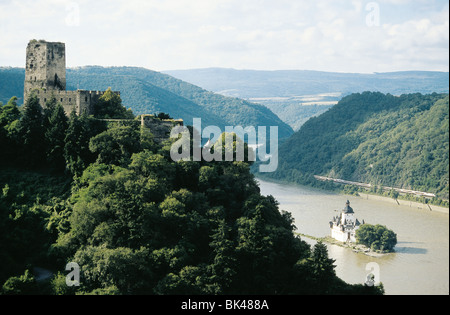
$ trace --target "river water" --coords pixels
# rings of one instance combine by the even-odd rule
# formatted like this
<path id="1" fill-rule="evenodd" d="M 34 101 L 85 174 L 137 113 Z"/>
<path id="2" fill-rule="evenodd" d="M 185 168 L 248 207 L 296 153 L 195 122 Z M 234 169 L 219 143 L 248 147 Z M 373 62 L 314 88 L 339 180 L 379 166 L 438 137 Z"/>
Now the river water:
<path id="1" fill-rule="evenodd" d="M 381 224 L 394 231 L 397 235 L 398 242 L 395 248 L 395 253 L 386 254 L 381 257 L 373 257 L 354 252 L 350 249 L 328 244 L 329 257 L 335 259 L 336 272 L 339 277 L 348 283 L 364 283 L 369 273 L 376 274 L 376 280 L 383 283 L 386 295 L 449 295 L 449 214 L 395 205 L 385 201 L 369 200 L 360 197 L 343 195 L 307 187 L 274 183 L 259 180 L 262 195 L 272 195 L 280 202 L 280 209 L 290 212 L 295 220 L 295 224 L 299 233 L 316 237 L 324 237 L 330 234 L 329 223 L 333 216 L 337 215 L 349 200 L 357 218 L 369 224 Z M 314 244 L 313 240 L 302 238 L 309 243 Z"/>

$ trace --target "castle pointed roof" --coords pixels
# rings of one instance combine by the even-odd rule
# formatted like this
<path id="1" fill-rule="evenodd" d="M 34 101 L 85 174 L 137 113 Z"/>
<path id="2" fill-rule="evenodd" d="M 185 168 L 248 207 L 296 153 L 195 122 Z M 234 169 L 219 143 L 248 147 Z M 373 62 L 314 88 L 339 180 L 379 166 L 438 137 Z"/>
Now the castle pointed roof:
<path id="1" fill-rule="evenodd" d="M 346 204 L 343 210 L 342 211 L 343 213 L 348 214 L 353 214 L 354 212 L 352 208 L 351 206 L 350 208 L 350 203 L 348 199 L 346 203 Z"/>

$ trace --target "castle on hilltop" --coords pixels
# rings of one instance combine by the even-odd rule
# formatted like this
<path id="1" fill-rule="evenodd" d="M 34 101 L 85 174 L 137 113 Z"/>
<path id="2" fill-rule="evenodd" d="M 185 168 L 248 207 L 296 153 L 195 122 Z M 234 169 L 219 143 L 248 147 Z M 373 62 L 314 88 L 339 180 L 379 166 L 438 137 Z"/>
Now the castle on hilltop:
<path id="1" fill-rule="evenodd" d="M 349 242 L 356 243 L 356 230 L 362 225 L 357 218 L 355 218 L 353 209 L 350 205 L 350 201 L 347 201 L 345 207 L 338 216 L 333 217 L 332 221 L 328 222 L 330 223 L 331 237 L 341 242 Z"/>
<path id="2" fill-rule="evenodd" d="M 58 42 L 49 42 L 42 40 L 31 40 L 28 45 L 26 51 L 26 67 L 24 87 L 24 104 L 28 98 L 32 94 L 36 95 L 39 100 L 40 106 L 44 109 L 45 103 L 54 97 L 64 108 L 66 115 L 70 115 L 74 110 L 77 115 L 85 113 L 89 115 L 94 115 L 94 106 L 106 91 L 90 91 L 84 90 L 66 91 L 66 67 L 65 44 Z M 170 132 L 174 126 L 183 126 L 183 119 L 159 119 L 153 115 L 140 115 L 141 127 L 149 129 L 153 135 L 155 142 L 160 143 L 170 138 Z M 138 120 L 132 119 L 104 119 L 105 121 L 118 122 L 139 122 Z M 120 92 L 112 92 L 120 95 Z"/>
<path id="3" fill-rule="evenodd" d="M 24 104 L 32 92 L 38 97 L 41 107 L 43 107 L 47 101 L 54 97 L 63 107 L 67 115 L 74 111 L 80 116 L 82 113 L 93 114 L 94 105 L 106 91 L 90 91 L 84 90 L 66 91 L 66 65 L 65 44 L 58 42 L 49 42 L 42 40 L 31 40 L 28 44 L 26 51 L 26 66 L 24 88 Z M 120 92 L 113 92 L 116 93 L 120 95 Z"/>

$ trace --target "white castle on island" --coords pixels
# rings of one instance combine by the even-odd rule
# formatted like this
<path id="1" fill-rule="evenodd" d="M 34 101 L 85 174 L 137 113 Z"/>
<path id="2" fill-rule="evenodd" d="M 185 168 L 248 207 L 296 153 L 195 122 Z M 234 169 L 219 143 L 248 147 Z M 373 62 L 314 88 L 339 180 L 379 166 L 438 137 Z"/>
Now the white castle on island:
<path id="1" fill-rule="evenodd" d="M 360 226 L 361 224 L 358 219 L 354 216 L 354 212 L 352 208 L 348 199 L 344 208 L 338 216 L 333 217 L 332 221 L 330 221 L 331 237 L 341 242 L 349 242 L 356 243 L 356 231 Z M 364 225 L 364 219 L 362 223 Z"/>

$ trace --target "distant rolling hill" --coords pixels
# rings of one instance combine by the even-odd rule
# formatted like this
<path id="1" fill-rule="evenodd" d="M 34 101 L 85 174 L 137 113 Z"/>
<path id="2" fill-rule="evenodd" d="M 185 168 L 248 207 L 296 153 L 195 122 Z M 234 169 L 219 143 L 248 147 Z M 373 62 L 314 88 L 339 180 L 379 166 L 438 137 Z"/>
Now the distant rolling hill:
<path id="1" fill-rule="evenodd" d="M 415 93 L 429 94 L 434 92 L 449 93 L 449 72 L 410 71 L 400 72 L 367 74 L 293 70 L 268 71 L 227 69 L 219 68 L 202 69 L 163 71 L 165 73 L 217 93 L 241 98 L 260 103 L 268 107 L 284 121 L 296 130 L 311 117 L 321 114 L 337 103 L 344 96 L 353 93 L 360 93 L 366 91 L 375 91 L 397 95 Z"/>
<path id="2" fill-rule="evenodd" d="M 217 125 L 224 130 L 224 126 L 278 126 L 280 138 L 288 138 L 293 132 L 292 128 L 284 122 L 269 109 L 264 106 L 237 98 L 220 95 L 206 90 L 168 75 L 142 68 L 132 67 L 111 67 L 107 68 L 95 66 L 88 66 L 79 68 L 67 69 L 67 90 L 81 89 L 90 90 L 104 90 L 109 87 L 115 90 L 121 91 L 123 103 L 127 108 L 131 108 L 135 114 L 152 114 L 158 112 L 168 112 L 172 117 L 184 119 L 187 125 L 191 125 L 193 118 L 202 118 L 202 125 Z M 23 103 L 22 97 L 23 93 L 24 69 L 20 68 L 0 68 L 0 101 L 5 103 L 13 96 L 19 97 L 19 103 Z"/>

